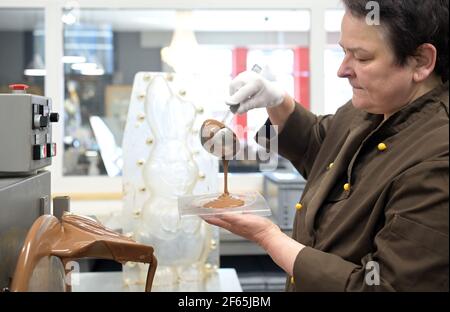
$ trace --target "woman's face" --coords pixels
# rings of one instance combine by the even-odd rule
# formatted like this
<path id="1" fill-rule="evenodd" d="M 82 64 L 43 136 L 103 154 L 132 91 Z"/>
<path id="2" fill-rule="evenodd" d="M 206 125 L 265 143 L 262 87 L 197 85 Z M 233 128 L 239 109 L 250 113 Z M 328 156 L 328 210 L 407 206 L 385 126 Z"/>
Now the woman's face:
<path id="1" fill-rule="evenodd" d="M 353 89 L 353 96 L 352 101 L 354 106 L 367 112 L 375 114 L 382 114 L 388 116 L 397 111 L 410 102 L 414 96 L 414 92 L 413 69 L 411 65 L 407 64 L 403 66 L 396 65 L 394 54 L 380 26 L 371 26 L 366 23 L 364 18 L 357 18 L 346 12 L 342 21 L 340 46 L 342 46 L 345 52 L 345 57 L 338 71 L 338 76 L 342 78 L 347 78 Z"/>

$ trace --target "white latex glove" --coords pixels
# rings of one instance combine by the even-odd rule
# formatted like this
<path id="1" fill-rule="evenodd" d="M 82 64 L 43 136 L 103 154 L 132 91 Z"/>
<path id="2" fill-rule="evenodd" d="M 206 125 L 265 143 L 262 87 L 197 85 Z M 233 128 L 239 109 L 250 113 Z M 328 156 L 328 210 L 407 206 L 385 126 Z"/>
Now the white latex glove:
<path id="1" fill-rule="evenodd" d="M 246 71 L 241 73 L 231 81 L 230 86 L 230 97 L 225 101 L 228 106 L 240 104 L 237 113 L 241 114 L 255 108 L 272 107 L 279 105 L 283 102 L 285 94 L 284 90 L 274 83 L 269 81 L 259 74 L 253 71 Z"/>

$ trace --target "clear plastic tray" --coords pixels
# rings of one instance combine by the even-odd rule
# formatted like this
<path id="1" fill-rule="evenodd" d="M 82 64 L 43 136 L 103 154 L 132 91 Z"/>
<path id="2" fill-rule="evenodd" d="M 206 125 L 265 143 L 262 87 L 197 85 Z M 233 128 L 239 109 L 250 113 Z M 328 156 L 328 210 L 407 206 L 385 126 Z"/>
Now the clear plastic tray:
<path id="1" fill-rule="evenodd" d="M 196 216 L 208 216 L 235 213 L 249 213 L 264 216 L 271 216 L 271 211 L 266 201 L 262 195 L 257 192 L 248 192 L 246 193 L 229 193 L 232 197 L 243 200 L 245 202 L 243 206 L 231 208 L 207 208 L 203 207 L 204 204 L 217 198 L 221 195 L 221 193 L 213 194 L 209 194 L 178 197 L 178 209 L 180 218 Z"/>

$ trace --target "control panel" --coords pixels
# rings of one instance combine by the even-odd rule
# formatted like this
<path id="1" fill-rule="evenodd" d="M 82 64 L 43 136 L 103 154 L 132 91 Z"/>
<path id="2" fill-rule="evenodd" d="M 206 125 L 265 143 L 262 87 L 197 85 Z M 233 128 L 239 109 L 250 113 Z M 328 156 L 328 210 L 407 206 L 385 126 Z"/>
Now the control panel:
<path id="1" fill-rule="evenodd" d="M 51 165 L 51 161 L 52 157 L 56 156 L 57 150 L 56 145 L 52 140 L 52 123 L 58 122 L 59 118 L 59 114 L 52 111 L 52 106 L 51 99 L 43 96 L 39 96 L 25 93 L 28 86 L 21 84 L 10 85 L 11 94 L 0 94 L 0 175 L 32 173 L 41 168 Z"/>

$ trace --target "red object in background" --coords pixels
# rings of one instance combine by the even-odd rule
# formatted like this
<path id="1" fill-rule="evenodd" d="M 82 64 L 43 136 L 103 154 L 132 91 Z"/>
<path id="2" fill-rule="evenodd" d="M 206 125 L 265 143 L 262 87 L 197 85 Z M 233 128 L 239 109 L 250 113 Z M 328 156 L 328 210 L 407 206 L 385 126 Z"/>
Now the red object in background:
<path id="1" fill-rule="evenodd" d="M 247 56 L 248 48 L 239 47 L 232 50 L 232 78 L 236 77 L 240 73 L 246 71 L 247 67 Z M 242 127 L 241 129 L 246 129 L 247 125 L 247 113 L 240 115 L 236 115 L 234 121 L 237 126 Z M 247 133 L 245 130 L 244 133 L 237 133 L 238 138 L 247 141 Z"/>
<path id="2" fill-rule="evenodd" d="M 310 73 L 309 52 L 309 48 L 305 47 L 295 47 L 294 50 L 294 70 L 293 68 L 294 76 L 294 84 L 295 100 L 301 104 L 305 108 L 309 110 L 310 108 Z"/>
<path id="3" fill-rule="evenodd" d="M 310 67 L 309 54 L 310 50 L 309 47 L 297 47 L 293 49 L 294 53 L 294 66 L 293 70 L 294 80 L 294 99 L 298 102 L 305 108 L 309 110 L 310 108 Z M 233 78 L 243 71 L 247 70 L 247 57 L 248 49 L 243 47 L 239 47 L 232 50 L 232 76 Z M 234 121 L 236 125 L 243 127 L 240 129 L 246 129 L 247 125 L 247 114 L 243 114 L 241 115 L 236 115 Z M 247 132 L 242 133 L 237 133 L 239 139 L 247 140 Z"/>
<path id="4" fill-rule="evenodd" d="M 24 91 L 29 88 L 29 86 L 25 84 L 10 84 L 9 87 L 10 90 L 22 90 Z"/>

